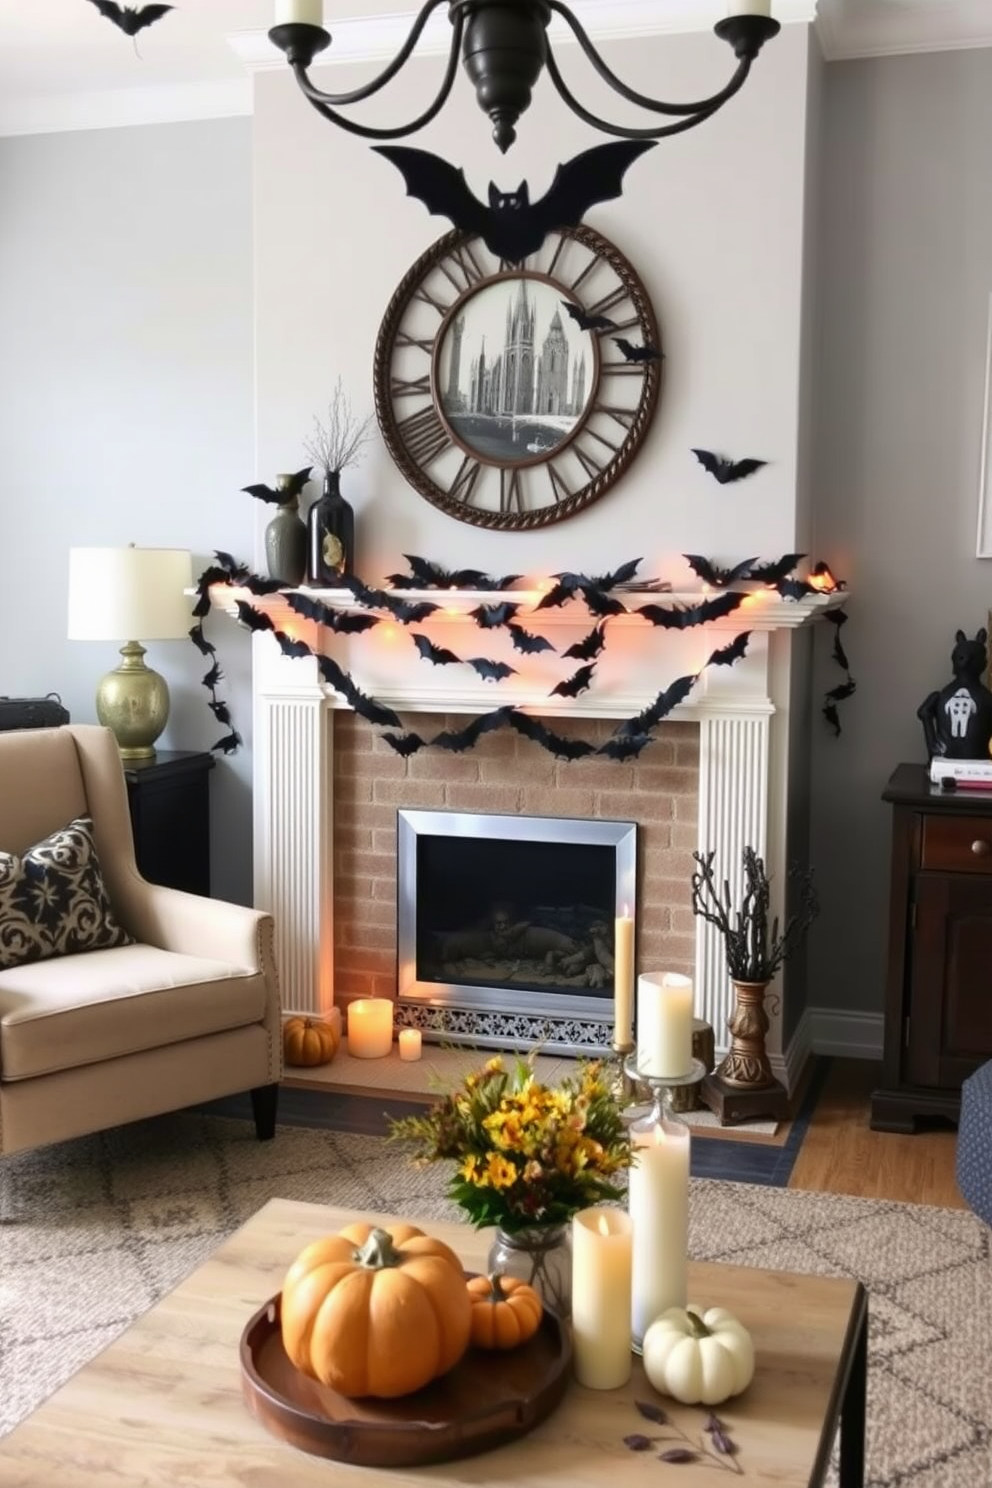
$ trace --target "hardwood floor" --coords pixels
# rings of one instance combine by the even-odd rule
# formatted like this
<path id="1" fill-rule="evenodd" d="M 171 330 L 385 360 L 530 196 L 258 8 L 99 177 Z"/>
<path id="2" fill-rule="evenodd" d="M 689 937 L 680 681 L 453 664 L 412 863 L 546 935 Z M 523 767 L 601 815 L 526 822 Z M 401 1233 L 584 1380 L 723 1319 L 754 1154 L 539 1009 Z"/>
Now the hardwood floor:
<path id="1" fill-rule="evenodd" d="M 956 1208 L 965 1208 L 954 1177 L 956 1132 L 950 1127 L 909 1136 L 871 1131 L 869 1127 L 869 1096 L 880 1079 L 881 1066 L 869 1061 L 834 1060 L 790 1176 L 788 1187 Z"/>

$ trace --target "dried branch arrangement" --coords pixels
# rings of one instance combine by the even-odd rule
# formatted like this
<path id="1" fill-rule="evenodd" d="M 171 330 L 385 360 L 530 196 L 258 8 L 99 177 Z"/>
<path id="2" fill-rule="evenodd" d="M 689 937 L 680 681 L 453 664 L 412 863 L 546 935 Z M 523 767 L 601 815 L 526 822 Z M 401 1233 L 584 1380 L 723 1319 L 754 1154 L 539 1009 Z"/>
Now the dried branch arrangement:
<path id="1" fill-rule="evenodd" d="M 724 880 L 721 894 L 716 885 L 713 865 L 715 852 L 693 854 L 699 868 L 691 876 L 693 912 L 715 926 L 723 936 L 728 970 L 732 980 L 750 983 L 764 983 L 772 980 L 780 967 L 800 945 L 820 908 L 810 870 L 790 869 L 789 878 L 797 888 L 798 906 L 780 934 L 778 917 L 774 918 L 769 927 L 770 887 L 763 860 L 751 847 L 745 847 L 742 856 L 744 872 L 744 895 L 739 909 L 734 909 L 728 881 Z"/>
<path id="2" fill-rule="evenodd" d="M 338 473 L 345 468 L 356 465 L 364 458 L 365 448 L 370 439 L 374 418 L 372 412 L 361 420 L 354 412 L 350 400 L 345 393 L 340 376 L 335 385 L 325 419 L 314 416 L 314 429 L 309 439 L 302 441 L 310 460 L 327 474 Z"/>

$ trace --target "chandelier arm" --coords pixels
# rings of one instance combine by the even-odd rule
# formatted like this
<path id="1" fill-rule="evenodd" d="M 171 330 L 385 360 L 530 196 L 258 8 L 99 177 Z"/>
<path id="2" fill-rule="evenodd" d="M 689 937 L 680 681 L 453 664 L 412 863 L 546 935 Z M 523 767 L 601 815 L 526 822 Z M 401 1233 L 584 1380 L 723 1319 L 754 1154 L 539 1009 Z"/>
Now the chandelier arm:
<path id="1" fill-rule="evenodd" d="M 749 59 L 742 59 L 730 87 L 714 99 L 700 106 L 695 114 L 668 125 L 651 128 L 631 128 L 611 124 L 590 112 L 576 99 L 565 83 L 550 50 L 546 60 L 546 70 L 553 85 L 565 103 L 580 119 L 602 132 L 616 137 L 634 140 L 654 140 L 684 132 L 713 116 L 725 102 L 741 88 L 750 71 L 751 63 Z"/>
<path id="2" fill-rule="evenodd" d="M 418 130 L 436 117 L 447 101 L 455 80 L 461 44 L 463 25 L 462 17 L 458 16 L 453 23 L 452 43 L 444 77 L 439 91 L 431 105 L 419 116 L 407 124 L 394 127 L 374 127 L 361 124 L 340 114 L 331 104 L 341 100 L 325 94 L 311 84 L 302 63 L 292 64 L 292 70 L 305 97 L 322 116 L 348 132 L 364 138 L 384 140 L 401 138 Z M 375 86 L 379 86 L 384 79 L 378 79 Z M 431 0 L 432 8 L 439 0 Z"/>
<path id="3" fill-rule="evenodd" d="M 627 100 L 646 110 L 668 116 L 697 116 L 707 117 L 738 91 L 747 77 L 750 64 L 749 60 L 743 60 L 728 85 L 710 98 L 694 103 L 681 104 L 667 103 L 647 97 L 628 86 L 609 68 L 598 52 L 578 19 L 561 0 L 547 0 L 550 9 L 561 17 L 570 28 L 590 63 L 603 80 L 615 91 Z M 547 65 L 550 73 L 552 60 L 549 47 Z"/>
<path id="4" fill-rule="evenodd" d="M 349 92 L 338 94 L 322 93 L 310 84 L 311 91 L 306 94 L 312 102 L 320 101 L 335 107 L 363 101 L 381 90 L 401 69 L 409 59 L 432 13 L 448 0 L 426 0 L 415 20 L 405 42 L 396 56 L 377 77 L 370 82 Z M 464 24 L 459 16 L 457 25 Z"/>

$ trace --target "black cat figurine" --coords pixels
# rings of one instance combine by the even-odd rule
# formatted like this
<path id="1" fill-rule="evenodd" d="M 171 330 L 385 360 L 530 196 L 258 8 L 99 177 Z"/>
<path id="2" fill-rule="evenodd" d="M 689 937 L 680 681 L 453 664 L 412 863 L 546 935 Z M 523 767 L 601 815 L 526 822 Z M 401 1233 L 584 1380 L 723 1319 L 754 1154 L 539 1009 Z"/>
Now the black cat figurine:
<path id="1" fill-rule="evenodd" d="M 987 668 L 986 629 L 980 629 L 972 641 L 961 630 L 957 630 L 951 660 L 954 678 L 942 690 L 930 693 L 918 709 L 916 714 L 921 721 L 929 756 L 953 759 L 988 760 L 992 728 L 992 693 L 982 680 Z"/>

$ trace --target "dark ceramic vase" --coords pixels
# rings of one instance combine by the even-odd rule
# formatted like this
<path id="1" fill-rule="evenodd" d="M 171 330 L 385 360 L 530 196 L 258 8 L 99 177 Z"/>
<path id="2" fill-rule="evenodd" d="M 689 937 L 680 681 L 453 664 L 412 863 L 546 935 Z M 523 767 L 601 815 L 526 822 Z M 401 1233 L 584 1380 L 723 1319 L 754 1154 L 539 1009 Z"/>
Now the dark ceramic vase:
<path id="1" fill-rule="evenodd" d="M 306 573 L 307 557 L 307 529 L 299 514 L 299 498 L 294 495 L 278 506 L 276 513 L 266 527 L 264 538 L 266 559 L 269 576 L 285 587 L 296 587 L 301 584 Z"/>
<path id="2" fill-rule="evenodd" d="M 307 583 L 319 588 L 334 587 L 343 575 L 353 572 L 354 546 L 354 510 L 340 493 L 340 472 L 332 471 L 325 475 L 322 495 L 311 505 L 307 521 Z"/>

